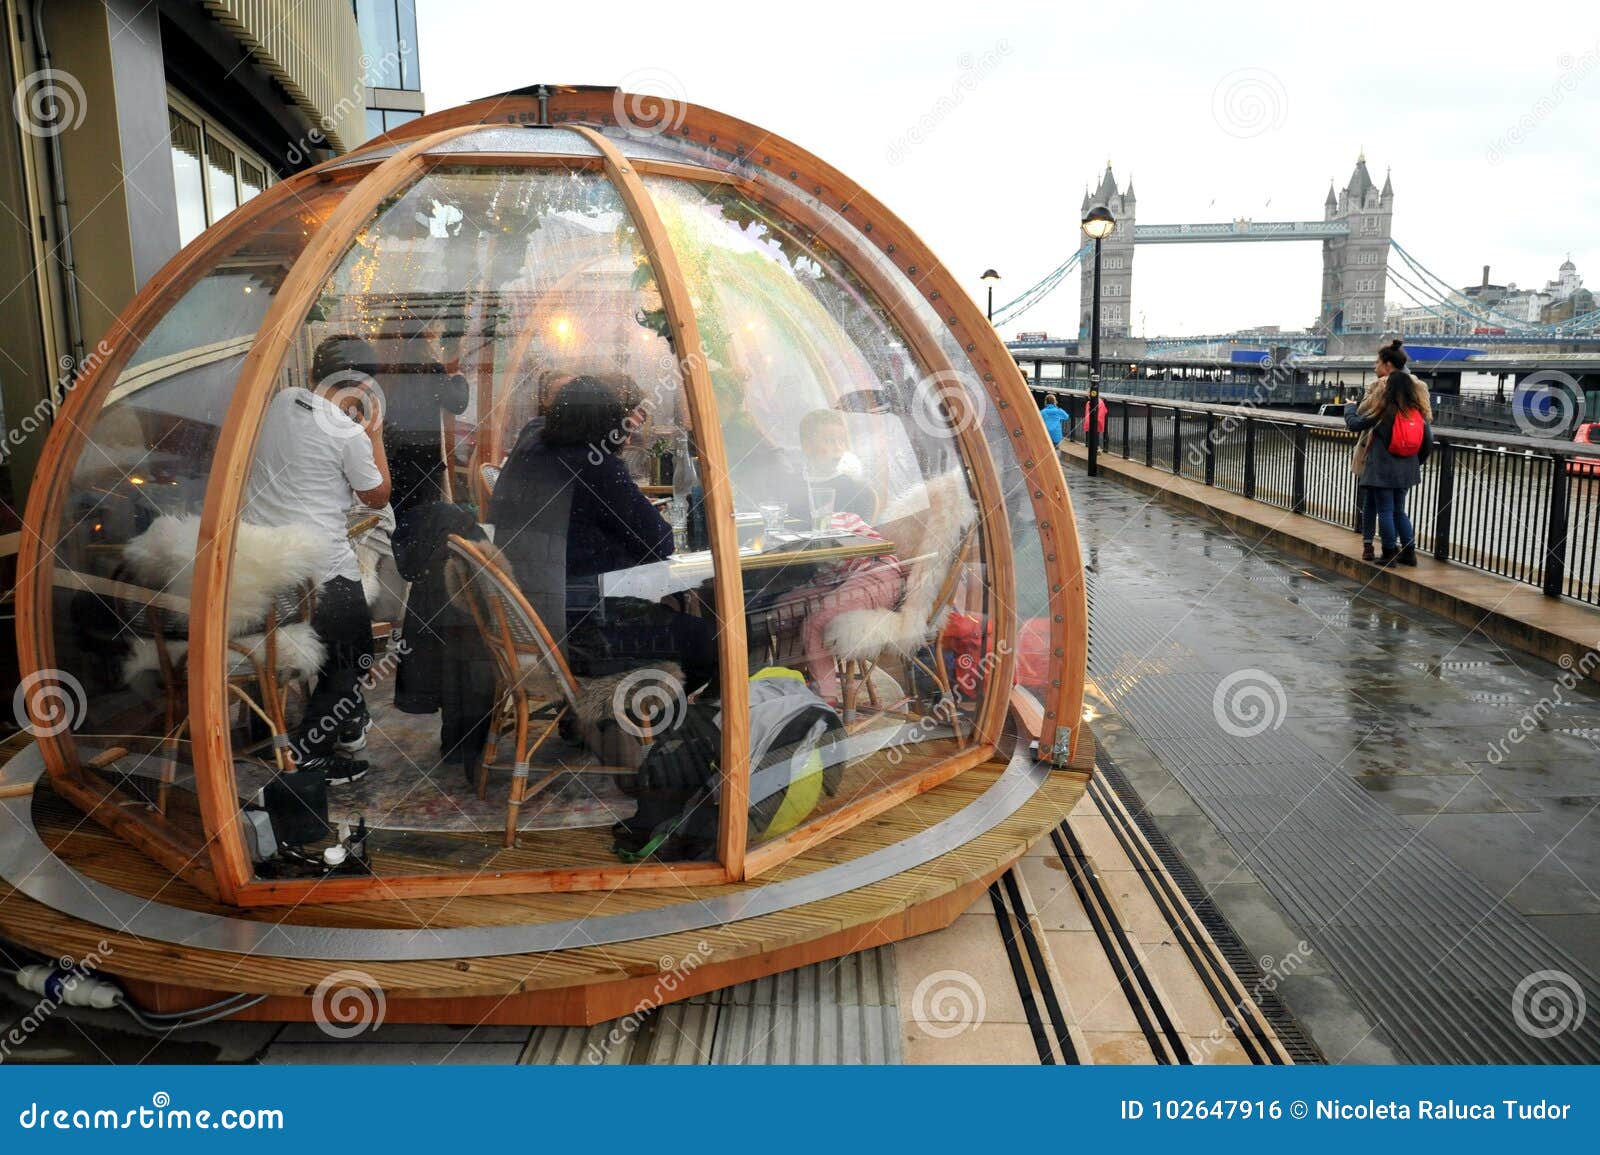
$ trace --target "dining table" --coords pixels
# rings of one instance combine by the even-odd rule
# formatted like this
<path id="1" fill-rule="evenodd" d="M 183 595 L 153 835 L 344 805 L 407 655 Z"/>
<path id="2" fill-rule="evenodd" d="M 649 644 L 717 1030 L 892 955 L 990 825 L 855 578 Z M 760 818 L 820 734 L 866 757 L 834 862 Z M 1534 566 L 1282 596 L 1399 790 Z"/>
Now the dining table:
<path id="1" fill-rule="evenodd" d="M 886 555 L 894 550 L 894 543 L 882 538 L 837 531 L 796 531 L 765 535 L 739 550 L 739 567 L 744 574 L 798 567 L 811 568 L 840 561 Z M 663 560 L 599 575 L 600 594 L 604 597 L 636 597 L 653 601 L 699 587 L 715 575 L 710 550 L 684 552 Z"/>

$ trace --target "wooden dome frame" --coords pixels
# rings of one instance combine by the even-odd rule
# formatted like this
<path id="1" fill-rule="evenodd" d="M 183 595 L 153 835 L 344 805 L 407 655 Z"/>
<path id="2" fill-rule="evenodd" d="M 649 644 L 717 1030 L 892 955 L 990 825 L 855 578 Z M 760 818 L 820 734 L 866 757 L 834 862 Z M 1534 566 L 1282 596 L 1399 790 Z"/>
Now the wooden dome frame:
<path id="1" fill-rule="evenodd" d="M 826 839 L 984 762 L 994 754 L 1011 705 L 1037 739 L 1041 757 L 1065 767 L 1079 750 L 1087 644 L 1087 613 L 1080 552 L 1064 477 L 1021 374 L 998 335 L 960 285 L 906 225 L 854 182 L 795 144 L 717 111 L 601 88 L 524 89 L 419 118 L 355 152 L 277 183 L 191 243 L 139 292 L 107 339 L 109 351 L 68 397 L 46 445 L 25 513 L 17 592 L 19 651 L 23 673 L 55 671 L 52 625 L 53 554 L 74 466 L 108 394 L 154 324 L 260 221 L 327 182 L 348 181 L 350 189 L 309 239 L 273 300 L 242 365 L 215 450 L 200 525 L 191 616 L 189 702 L 197 790 L 205 834 L 203 845 L 85 771 L 69 733 L 41 728 L 38 740 L 53 788 L 119 837 L 213 898 L 239 907 L 553 891 L 710 885 L 752 879 Z M 527 165 L 521 154 L 434 153 L 439 146 L 486 127 L 530 124 L 573 129 L 600 152 L 598 161 L 562 157 L 561 165 L 604 171 L 633 219 L 658 283 L 704 465 L 717 615 L 743 640 L 744 604 L 720 424 L 690 296 L 643 177 L 654 174 L 724 182 L 825 239 L 896 319 L 918 361 L 935 374 L 971 373 L 1002 421 L 1035 514 L 1050 592 L 1050 680 L 1041 702 L 1026 691 L 986 693 L 973 746 L 756 848 L 747 847 L 747 672 L 744 646 L 723 644 L 724 765 L 746 767 L 725 777 L 715 862 L 466 874 L 273 881 L 255 879 L 241 831 L 226 719 L 226 614 L 235 524 L 266 402 L 275 386 L 290 342 L 276 338 L 298 329 L 319 290 L 378 206 L 437 164 Z M 982 430 L 957 419 L 959 443 L 984 510 L 1005 509 L 996 464 Z M 955 366 L 892 278 L 861 252 L 892 265 L 944 325 L 970 364 Z M 1008 517 L 984 517 L 999 547 L 986 583 L 1006 605 L 1014 604 Z M 629 159 L 617 145 L 617 132 L 656 135 L 693 155 L 696 163 Z M 1016 649 L 1014 614 L 1000 614 L 992 685 L 1013 686 Z M 638 130 L 619 112 L 652 109 L 660 130 Z M 952 387 L 945 398 L 959 416 L 965 395 Z"/>

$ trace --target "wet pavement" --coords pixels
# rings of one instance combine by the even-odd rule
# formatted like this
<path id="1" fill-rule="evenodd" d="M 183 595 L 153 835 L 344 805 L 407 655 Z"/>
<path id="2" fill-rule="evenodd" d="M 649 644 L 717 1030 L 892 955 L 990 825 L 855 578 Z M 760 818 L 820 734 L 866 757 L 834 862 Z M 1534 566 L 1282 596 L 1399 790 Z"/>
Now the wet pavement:
<path id="1" fill-rule="evenodd" d="M 1246 543 L 1221 525 L 1162 505 L 1112 479 L 1088 480 L 1069 462 L 1068 471 L 1090 576 L 1092 688 L 1111 715 L 1096 724 L 1119 763 L 1133 752 L 1149 764 L 1132 777 L 1150 813 L 1195 869 L 1248 944 L 1252 933 L 1274 937 L 1273 951 L 1303 936 L 1326 972 L 1325 1010 L 1348 1020 L 1340 1046 L 1391 1047 L 1400 1058 L 1437 1061 L 1592 1061 L 1600 1052 L 1600 800 L 1600 697 L 1565 669 L 1520 654 L 1446 619 L 1398 602 L 1274 549 Z M 1316 1009 L 1286 993 L 1291 1009 L 1303 1016 Z M 1572 1020 L 1551 1033 L 1545 1013 Z M 1332 1061 L 1341 1051 L 1322 1039 Z"/>

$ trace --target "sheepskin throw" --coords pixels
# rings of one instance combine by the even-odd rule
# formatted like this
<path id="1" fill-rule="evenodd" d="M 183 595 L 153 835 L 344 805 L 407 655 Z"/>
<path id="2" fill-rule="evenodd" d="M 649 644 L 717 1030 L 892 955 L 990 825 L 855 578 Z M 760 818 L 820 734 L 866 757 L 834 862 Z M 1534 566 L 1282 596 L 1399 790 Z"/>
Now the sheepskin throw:
<path id="1" fill-rule="evenodd" d="M 906 563 L 907 573 L 904 591 L 896 609 L 853 609 L 839 614 L 826 628 L 824 641 L 830 653 L 842 660 L 875 658 L 888 650 L 910 657 L 942 628 L 949 606 L 933 606 L 960 546 L 978 517 L 962 470 L 956 469 L 928 479 L 923 489 L 891 499 L 880 516 L 880 523 L 887 524 L 912 516 L 922 529 L 918 541 L 902 544 L 901 560 Z"/>
<path id="2" fill-rule="evenodd" d="M 322 543 L 315 528 L 295 525 L 268 527 L 241 520 L 236 527 L 234 560 L 228 604 L 228 631 L 232 638 L 262 629 L 274 598 L 320 576 Z M 140 584 L 185 598 L 191 598 L 199 520 L 198 515 L 161 516 L 124 548 L 124 560 L 132 575 Z"/>

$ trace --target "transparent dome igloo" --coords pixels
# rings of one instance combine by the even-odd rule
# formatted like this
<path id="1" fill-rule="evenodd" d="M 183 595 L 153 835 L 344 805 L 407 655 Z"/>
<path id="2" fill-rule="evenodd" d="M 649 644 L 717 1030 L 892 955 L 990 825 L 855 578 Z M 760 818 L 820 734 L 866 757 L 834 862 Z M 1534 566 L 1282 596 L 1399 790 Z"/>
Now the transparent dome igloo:
<path id="1" fill-rule="evenodd" d="M 1024 724 L 1046 758 L 1066 762 L 1082 707 L 1084 612 L 1079 556 L 1064 481 L 1017 366 L 966 294 L 907 227 L 848 179 L 794 145 L 719 113 L 596 89 L 559 89 L 545 101 L 524 91 L 448 110 L 272 187 L 188 245 L 128 307 L 54 429 L 29 508 L 18 628 L 52 785 L 142 854 L 227 901 L 250 905 L 454 893 L 663 886 L 749 879 L 981 763 Z M 384 831 L 383 852 L 332 873 L 287 872 L 264 838 L 307 855 L 359 830 Z"/>

